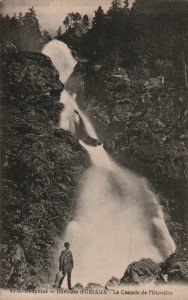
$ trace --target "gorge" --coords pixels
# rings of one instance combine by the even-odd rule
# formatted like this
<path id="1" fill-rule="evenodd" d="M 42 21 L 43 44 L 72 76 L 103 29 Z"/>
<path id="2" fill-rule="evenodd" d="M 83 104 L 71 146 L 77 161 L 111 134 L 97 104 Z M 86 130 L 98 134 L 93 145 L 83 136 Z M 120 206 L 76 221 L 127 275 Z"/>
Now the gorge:
<path id="1" fill-rule="evenodd" d="M 89 153 L 91 164 L 85 172 L 83 176 L 80 180 L 79 188 L 77 195 L 75 216 L 66 228 L 63 239 L 59 244 L 59 251 L 63 248 L 64 241 L 69 241 L 75 258 L 74 278 L 75 282 L 81 282 L 86 285 L 90 281 L 104 284 L 112 275 L 121 277 L 127 266 L 134 261 L 143 258 L 149 258 L 158 263 L 163 261 L 175 252 L 175 244 L 169 233 L 167 226 L 166 226 L 162 209 L 155 194 L 152 192 L 146 179 L 137 175 L 128 169 L 119 165 L 109 156 L 102 145 L 94 146 L 89 145 L 80 140 L 80 144 Z M 82 121 L 89 136 L 94 139 L 97 139 L 97 135 L 92 125 L 87 117 L 78 106 L 76 102 L 76 94 L 70 91 L 66 91 L 66 86 L 61 94 L 60 101 L 64 105 L 59 124 L 60 128 L 70 131 L 74 135 L 76 135 L 75 125 Z M 73 72 L 76 62 L 67 46 L 62 42 L 54 40 L 50 42 L 43 49 L 42 53 L 50 57 L 55 67 L 59 73 L 60 79 L 65 85 L 68 78 Z"/>

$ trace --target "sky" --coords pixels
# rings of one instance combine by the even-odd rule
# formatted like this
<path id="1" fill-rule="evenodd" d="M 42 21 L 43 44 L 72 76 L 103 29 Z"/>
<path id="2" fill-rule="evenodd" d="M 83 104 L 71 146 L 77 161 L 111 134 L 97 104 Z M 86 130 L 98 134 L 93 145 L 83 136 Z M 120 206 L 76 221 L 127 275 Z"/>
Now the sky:
<path id="1" fill-rule="evenodd" d="M 62 23 L 66 16 L 70 12 L 78 12 L 82 15 L 87 14 L 91 17 L 94 15 L 94 11 L 100 6 L 102 6 L 105 12 L 110 6 L 112 0 L 0 0 L 3 4 L 3 15 L 8 14 L 12 16 L 15 12 L 17 14 L 20 12 L 25 12 L 29 8 L 33 6 L 37 13 L 37 16 L 42 30 L 44 29 L 48 30 L 52 34 L 54 34 Z M 130 0 L 130 4 L 131 2 L 134 0 Z"/>

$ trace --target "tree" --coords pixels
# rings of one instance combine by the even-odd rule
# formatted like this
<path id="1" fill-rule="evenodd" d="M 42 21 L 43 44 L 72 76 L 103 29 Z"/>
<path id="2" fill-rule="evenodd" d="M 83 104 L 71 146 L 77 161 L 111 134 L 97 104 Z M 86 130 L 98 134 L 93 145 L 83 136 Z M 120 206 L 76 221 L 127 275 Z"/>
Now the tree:
<path id="1" fill-rule="evenodd" d="M 63 22 L 63 23 L 65 26 L 65 30 L 67 31 L 73 28 L 75 28 L 79 25 L 82 24 L 82 20 L 81 15 L 77 12 L 75 13 L 70 13 L 68 14 Z"/>
<path id="2" fill-rule="evenodd" d="M 150 11 L 163 12 L 163 14 L 165 13 L 170 14 L 173 12 L 179 11 L 184 12 L 188 9 L 188 4 L 187 0 L 148 0 L 135 0 L 132 7 L 133 10 L 147 10 L 149 9 Z"/>
<path id="3" fill-rule="evenodd" d="M 115 10 L 121 8 L 122 7 L 122 3 L 121 0 L 113 0 L 111 4 L 111 9 Z"/>
<path id="4" fill-rule="evenodd" d="M 89 27 L 89 22 L 90 24 L 89 19 L 88 15 L 84 15 L 83 18 L 83 24 L 85 27 Z"/>
<path id="5" fill-rule="evenodd" d="M 13 43 L 19 50 L 34 51 L 40 51 L 43 44 L 43 39 L 38 20 L 36 14 L 36 12 L 32 6 L 24 15 L 20 12 L 18 16 L 14 15 L 11 19 L 8 15 L 4 17 L 2 17 L 0 26 L 1 24 L 2 31 L 1 36 L 3 41 L 7 41 Z M 44 38 L 47 38 L 46 34 Z"/>
<path id="6" fill-rule="evenodd" d="M 64 21 L 63 20 L 63 24 L 65 25 L 65 30 L 67 31 L 73 27 L 74 21 L 74 13 L 69 13 L 66 17 Z"/>
<path id="7" fill-rule="evenodd" d="M 69 28 L 70 27 L 69 18 L 67 15 L 65 19 L 63 22 L 63 23 L 65 26 L 65 27 L 66 32 Z M 59 30 L 61 29 L 62 31 L 61 27 L 60 25 Z"/>
<path id="8" fill-rule="evenodd" d="M 69 13 L 68 16 L 69 28 L 73 28 L 74 22 L 74 13 Z"/>
<path id="9" fill-rule="evenodd" d="M 80 14 L 77 12 L 74 14 L 73 12 L 73 18 L 72 16 L 73 22 L 73 27 L 77 27 L 77 25 L 82 23 L 82 19 Z"/>
<path id="10" fill-rule="evenodd" d="M 45 44 L 46 44 L 50 41 L 52 40 L 51 36 L 48 31 L 44 30 L 42 33 L 42 39 L 44 43 Z"/>
<path id="11" fill-rule="evenodd" d="M 129 0 L 124 0 L 124 8 L 129 8 Z"/>
<path id="12" fill-rule="evenodd" d="M 30 9 L 29 7 L 29 11 L 25 13 L 24 19 L 25 18 L 28 22 L 30 21 L 32 23 L 38 24 L 37 25 L 39 28 L 39 24 L 38 21 L 36 17 L 36 12 L 32 6 Z"/>
<path id="13" fill-rule="evenodd" d="M 98 6 L 100 7 L 96 10 L 98 11 L 95 11 L 95 17 L 94 17 L 92 22 L 93 26 L 94 27 L 100 30 L 104 24 L 105 16 L 104 12 L 101 6 Z"/>
<path id="14" fill-rule="evenodd" d="M 33 7 L 30 7 L 28 13 L 27 11 L 22 19 L 23 20 L 23 24 L 21 28 L 22 33 L 21 48 L 25 50 L 30 50 L 34 51 L 35 50 L 37 51 L 41 49 L 42 43 L 42 36 L 38 20 L 36 16 L 36 12 Z"/>

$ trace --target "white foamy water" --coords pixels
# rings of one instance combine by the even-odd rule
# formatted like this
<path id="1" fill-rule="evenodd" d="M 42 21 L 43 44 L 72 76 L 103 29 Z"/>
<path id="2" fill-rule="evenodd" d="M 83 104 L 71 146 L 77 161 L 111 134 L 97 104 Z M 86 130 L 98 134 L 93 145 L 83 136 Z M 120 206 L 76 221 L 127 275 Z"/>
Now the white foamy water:
<path id="1" fill-rule="evenodd" d="M 91 161 L 91 165 L 86 171 L 80 182 L 77 197 L 77 210 L 73 221 L 69 223 L 64 234 L 63 240 L 59 242 L 57 256 L 57 260 L 65 241 L 70 241 L 75 263 L 72 275 L 73 280 L 73 284 L 79 282 L 85 285 L 89 282 L 95 282 L 103 284 L 113 276 L 121 277 L 129 263 L 142 258 L 149 258 L 158 263 L 164 260 L 175 251 L 175 245 L 166 226 L 162 210 L 156 196 L 150 189 L 145 179 L 139 177 L 129 170 L 120 166 L 107 154 L 102 145 L 95 147 L 90 146 L 81 141 L 80 144 L 88 151 Z M 80 110 L 75 101 L 76 95 L 64 90 L 61 95 L 60 101 L 64 104 L 64 109 L 61 114 L 60 127 L 75 133 L 75 123 L 79 123 L 79 118 L 75 111 L 79 113 L 85 125 L 87 133 L 93 138 L 97 138 L 95 130 L 86 115 Z M 54 65 L 60 73 L 60 78 L 64 78 L 63 73 L 70 75 L 74 68 L 75 64 L 71 62 L 71 54 L 69 49 L 64 44 L 60 46 L 58 41 L 53 41 L 45 46 L 43 53 L 50 56 Z M 60 58 L 61 64 L 57 63 Z M 64 61 L 68 58 L 68 62 Z"/>
<path id="2" fill-rule="evenodd" d="M 77 63 L 77 61 L 73 58 L 70 50 L 66 44 L 60 41 L 56 40 L 52 40 L 47 44 L 43 47 L 42 53 L 51 58 L 53 64 L 55 68 L 56 68 L 60 75 L 60 80 L 64 83 L 66 82 L 69 77 L 72 73 Z"/>
<path id="3" fill-rule="evenodd" d="M 111 159 L 102 146 L 92 147 L 80 142 L 90 154 L 92 165 L 86 172 L 80 183 L 79 202 L 75 219 L 67 227 L 64 239 L 70 241 L 75 257 L 76 262 L 74 272 L 74 278 L 75 282 L 79 281 L 85 284 L 89 281 L 94 282 L 104 283 L 113 276 L 121 278 L 126 268 L 132 262 L 144 258 L 149 258 L 158 263 L 163 261 L 175 251 L 175 245 L 170 235 L 165 223 L 163 213 L 155 195 L 151 192 L 145 179 L 139 177 L 127 169 L 119 166 Z"/>
<path id="4" fill-rule="evenodd" d="M 68 91 L 64 88 L 61 94 L 60 101 L 64 106 L 64 108 L 62 111 L 60 119 L 59 127 L 65 130 L 71 131 L 74 136 L 75 132 L 75 123 L 79 125 L 79 116 L 74 112 L 77 111 L 82 119 L 85 125 L 86 131 L 91 138 L 97 139 L 97 136 L 95 130 L 85 114 L 81 110 L 76 103 L 75 98 L 76 100 L 76 94 Z M 66 44 L 57 40 L 53 40 L 43 47 L 42 53 L 51 58 L 53 64 L 59 73 L 61 82 L 65 84 L 69 77 L 72 73 L 77 63 L 77 62 L 73 57 L 70 50 Z"/>

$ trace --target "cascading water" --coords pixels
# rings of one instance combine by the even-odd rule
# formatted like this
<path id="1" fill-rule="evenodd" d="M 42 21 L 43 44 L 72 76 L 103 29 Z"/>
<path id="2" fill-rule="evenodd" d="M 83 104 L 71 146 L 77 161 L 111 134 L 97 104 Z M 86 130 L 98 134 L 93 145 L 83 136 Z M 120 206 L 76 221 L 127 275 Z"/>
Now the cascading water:
<path id="1" fill-rule="evenodd" d="M 80 181 L 80 187 L 78 193 L 77 211 L 74 220 L 68 224 L 64 236 L 63 241 L 60 242 L 58 255 L 62 248 L 64 241 L 70 241 L 75 263 L 73 271 L 73 281 L 85 284 L 91 282 L 104 283 L 113 276 L 121 277 L 129 263 L 142 258 L 150 258 L 156 262 L 161 262 L 175 251 L 175 245 L 170 235 L 164 220 L 163 212 L 154 193 L 150 190 L 146 180 L 138 176 L 129 170 L 120 166 L 114 161 L 110 157 L 104 149 L 102 145 L 94 147 L 86 144 L 82 141 L 79 143 L 88 151 L 91 161 L 91 165 L 86 171 L 83 177 Z M 64 109 L 61 116 L 60 127 L 75 133 L 75 123 L 79 123 L 79 116 L 81 117 L 88 135 L 96 139 L 97 137 L 95 130 L 84 113 L 80 110 L 75 101 L 76 94 L 72 95 L 68 91 L 64 90 L 61 95 L 60 101 L 64 104 Z M 57 69 L 60 73 L 60 79 L 65 83 L 69 75 L 73 72 L 76 62 L 71 55 L 70 51 L 66 45 L 59 41 L 52 41 L 43 48 L 43 53 L 49 56 Z M 79 115 L 74 112 L 77 111 Z"/>
<path id="2" fill-rule="evenodd" d="M 63 129 L 71 131 L 72 134 L 75 134 L 75 123 L 78 124 L 80 120 L 78 114 L 79 114 L 86 127 L 86 131 L 88 135 L 95 139 L 97 139 L 96 133 L 92 125 L 89 121 L 86 115 L 81 111 L 77 105 L 75 100 L 76 94 L 70 92 L 65 89 L 61 92 L 60 102 L 65 106 L 61 114 L 59 127 Z M 57 40 L 53 40 L 43 47 L 42 53 L 51 58 L 52 62 L 54 66 L 60 74 L 60 80 L 65 84 L 69 77 L 72 73 L 77 63 L 77 61 L 72 57 L 71 52 L 67 45 Z"/>

